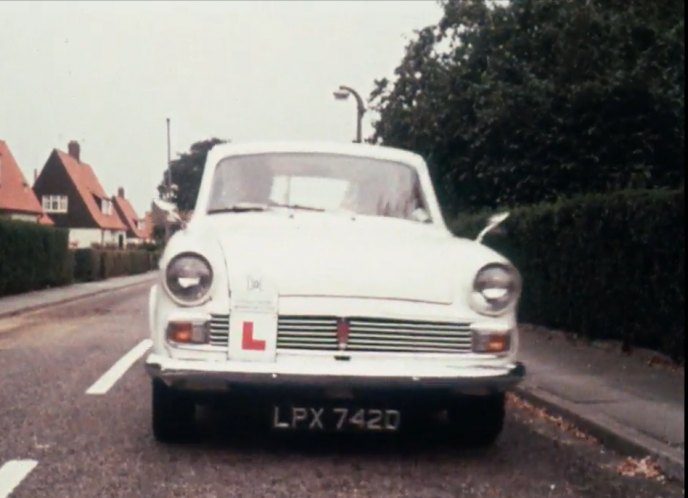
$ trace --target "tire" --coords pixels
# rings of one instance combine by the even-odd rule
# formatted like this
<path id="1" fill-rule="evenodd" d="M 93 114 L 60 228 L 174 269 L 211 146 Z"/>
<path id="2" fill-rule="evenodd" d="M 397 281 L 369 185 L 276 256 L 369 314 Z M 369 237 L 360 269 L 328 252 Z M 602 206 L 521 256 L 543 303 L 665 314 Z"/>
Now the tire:
<path id="1" fill-rule="evenodd" d="M 180 393 L 169 387 L 159 380 L 152 380 L 152 428 L 155 439 L 161 442 L 181 442 L 190 436 L 194 421 L 195 407 L 193 401 L 185 397 Z"/>
<path id="2" fill-rule="evenodd" d="M 454 401 L 448 412 L 449 418 L 453 433 L 457 436 L 460 442 L 475 447 L 486 447 L 495 443 L 503 429 L 505 414 L 505 398 L 504 393 L 487 396 L 462 397 Z"/>

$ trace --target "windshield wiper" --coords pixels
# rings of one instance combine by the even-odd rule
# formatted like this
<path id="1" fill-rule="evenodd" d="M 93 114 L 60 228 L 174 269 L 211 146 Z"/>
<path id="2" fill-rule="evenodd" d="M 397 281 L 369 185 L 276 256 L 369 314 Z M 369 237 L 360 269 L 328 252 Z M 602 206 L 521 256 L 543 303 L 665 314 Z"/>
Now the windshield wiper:
<path id="1" fill-rule="evenodd" d="M 206 212 L 209 214 L 224 213 L 233 212 L 237 213 L 246 212 L 255 212 L 266 211 L 270 208 L 265 204 L 246 202 L 242 202 L 233 205 L 224 207 L 210 209 Z"/>
<path id="2" fill-rule="evenodd" d="M 312 211 L 323 212 L 326 210 L 323 208 L 321 208 L 296 204 L 288 204 L 272 203 L 271 205 L 273 206 L 287 208 L 292 209 L 305 210 Z"/>

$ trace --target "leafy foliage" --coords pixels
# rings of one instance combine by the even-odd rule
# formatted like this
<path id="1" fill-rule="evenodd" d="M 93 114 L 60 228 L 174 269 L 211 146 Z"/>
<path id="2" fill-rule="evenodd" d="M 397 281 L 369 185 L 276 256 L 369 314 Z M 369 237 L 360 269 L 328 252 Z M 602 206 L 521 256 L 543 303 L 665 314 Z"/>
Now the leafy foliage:
<path id="1" fill-rule="evenodd" d="M 207 154 L 215 145 L 225 143 L 228 141 L 217 138 L 212 138 L 192 144 L 189 151 L 178 155 L 178 158 L 172 160 L 170 166 L 172 183 L 176 185 L 177 189 L 170 194 L 169 200 L 174 201 L 180 211 L 186 211 L 193 210 L 194 208 L 199 189 Z M 158 188 L 161 195 L 165 192 L 165 187 L 168 176 L 167 171 L 162 183 Z"/>
<path id="2" fill-rule="evenodd" d="M 685 228 L 684 191 L 627 191 L 610 194 L 592 194 L 553 203 L 517 208 L 503 225 L 505 234 L 489 234 L 484 243 L 510 258 L 523 274 L 524 290 L 520 307 L 520 321 L 529 322 L 576 332 L 593 339 L 621 339 L 627 347 L 640 346 L 661 350 L 677 359 L 684 360 L 685 320 Z M 461 216 L 449 225 L 456 234 L 473 238 L 485 224 L 488 213 Z"/>
<path id="3" fill-rule="evenodd" d="M 0 296 L 14 294 L 33 290 L 70 284 L 75 280 L 80 281 L 98 280 L 114 276 L 141 273 L 156 268 L 160 250 L 105 250 L 93 248 L 68 250 L 68 230 L 44 226 L 29 222 L 6 220 L 0 220 Z"/>
<path id="4" fill-rule="evenodd" d="M 92 281 L 101 279 L 101 263 L 100 252 L 93 248 L 82 248 L 73 250 L 73 255 L 75 263 L 74 268 L 74 277 L 76 281 Z"/>
<path id="5" fill-rule="evenodd" d="M 155 257 L 153 253 L 143 250 L 109 250 L 101 252 L 101 278 L 107 279 L 116 276 L 131 275 L 144 273 L 155 268 Z"/>
<path id="6" fill-rule="evenodd" d="M 159 256 L 159 252 L 144 249 L 126 250 L 87 248 L 74 250 L 75 267 L 74 272 L 74 279 L 78 281 L 90 281 L 106 279 L 111 277 L 143 273 L 156 268 Z"/>
<path id="7" fill-rule="evenodd" d="M 68 234 L 66 230 L 39 225 L 34 223 L 19 221 L 0 220 L 0 295 L 13 294 L 46 287 L 69 284 L 72 280 L 73 262 L 67 249 Z"/>
<path id="8" fill-rule="evenodd" d="M 418 151 L 427 157 L 441 202 L 452 212 L 540 202 L 582 193 L 605 192 L 631 188 L 676 188 L 684 184 L 684 0 L 590 0 L 585 2 L 561 0 L 515 0 L 498 4 L 487 0 L 443 0 L 444 14 L 438 24 L 419 31 L 396 71 L 396 81 L 378 80 L 370 97 L 372 107 L 380 113 L 371 141 Z"/>

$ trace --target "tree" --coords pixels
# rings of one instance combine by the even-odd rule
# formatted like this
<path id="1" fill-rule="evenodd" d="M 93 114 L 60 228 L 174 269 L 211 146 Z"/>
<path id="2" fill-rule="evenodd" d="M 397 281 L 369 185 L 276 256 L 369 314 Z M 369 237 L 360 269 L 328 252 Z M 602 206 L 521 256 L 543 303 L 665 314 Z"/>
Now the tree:
<path id="1" fill-rule="evenodd" d="M 627 188 L 674 188 L 684 184 L 684 0 L 589 0 L 585 2 L 562 0 L 518 0 L 497 3 L 484 0 L 444 0 L 444 15 L 437 24 L 419 31 L 407 47 L 393 82 L 378 80 L 369 100 L 380 115 L 372 141 L 414 150 L 428 157 L 439 195 L 451 211 L 537 202 L 585 192 L 604 192 Z"/>
<path id="2" fill-rule="evenodd" d="M 170 166 L 172 184 L 176 185 L 176 189 L 167 189 L 168 171 L 164 174 L 162 184 L 157 188 L 161 196 L 175 203 L 180 211 L 188 211 L 194 209 L 208 152 L 217 144 L 228 143 L 225 139 L 213 138 L 197 142 L 191 145 L 189 152 L 178 154 L 177 158 L 171 161 Z"/>

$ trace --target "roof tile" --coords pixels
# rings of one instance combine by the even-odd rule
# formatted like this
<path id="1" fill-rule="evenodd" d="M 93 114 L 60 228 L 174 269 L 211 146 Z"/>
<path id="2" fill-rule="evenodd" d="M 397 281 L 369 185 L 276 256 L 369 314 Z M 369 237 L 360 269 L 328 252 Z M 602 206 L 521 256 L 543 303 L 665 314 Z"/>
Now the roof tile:
<path id="1" fill-rule="evenodd" d="M 126 225 L 129 230 L 134 233 L 136 237 L 142 239 L 146 238 L 144 232 L 138 228 L 136 223 L 139 219 L 133 208 L 127 199 L 121 196 L 114 196 L 113 199 L 116 210 L 120 216 L 120 220 Z"/>
<path id="2" fill-rule="evenodd" d="M 95 198 L 110 200 L 97 178 L 90 165 L 83 162 L 79 162 L 68 154 L 56 149 L 57 155 L 72 180 L 84 202 L 92 218 L 101 229 L 120 230 L 126 230 L 125 226 L 120 220 L 114 209 L 107 215 L 101 211 L 96 202 Z"/>
<path id="3" fill-rule="evenodd" d="M 54 222 L 46 213 L 42 213 L 38 220 L 38 224 L 44 225 L 53 226 Z"/>
<path id="4" fill-rule="evenodd" d="M 35 194 L 24 177 L 7 145 L 4 141 L 0 140 L 0 209 L 4 210 L 35 214 L 42 214 L 42 208 Z"/>

